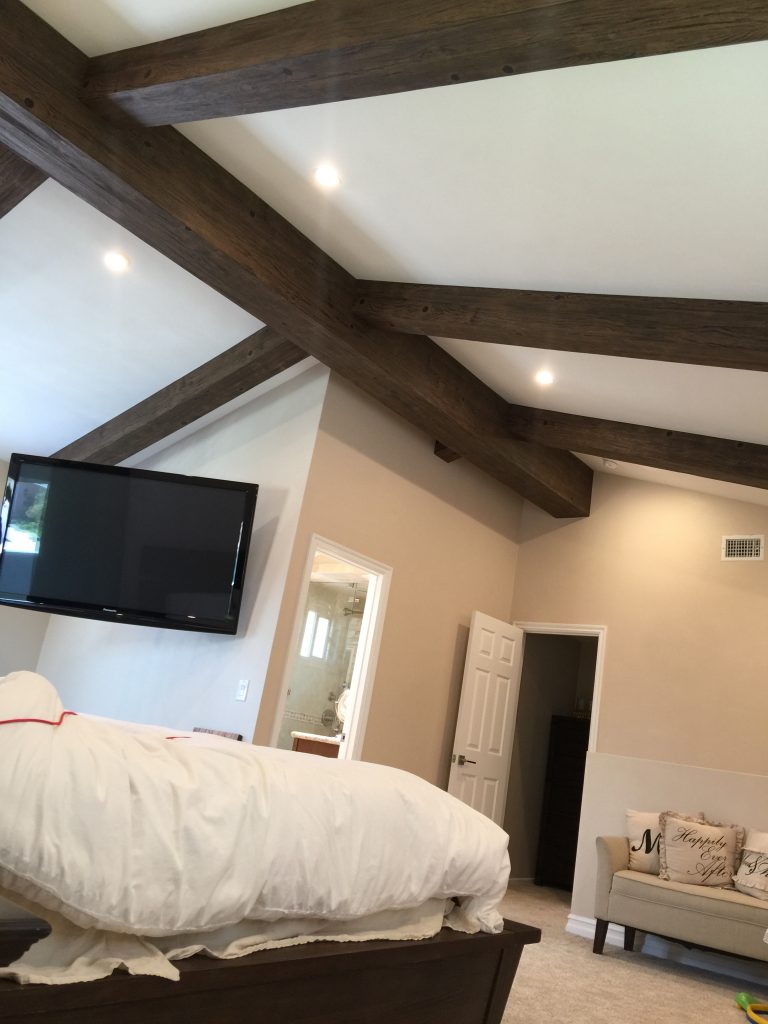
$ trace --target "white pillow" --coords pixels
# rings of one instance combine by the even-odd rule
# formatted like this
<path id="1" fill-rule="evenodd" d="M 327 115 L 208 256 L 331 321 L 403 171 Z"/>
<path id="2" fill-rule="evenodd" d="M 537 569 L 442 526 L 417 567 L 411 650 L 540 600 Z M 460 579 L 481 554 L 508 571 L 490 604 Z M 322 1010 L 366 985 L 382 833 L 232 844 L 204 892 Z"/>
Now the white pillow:
<path id="1" fill-rule="evenodd" d="M 768 901 L 768 833 L 763 833 L 750 829 L 747 835 L 740 865 L 737 873 L 733 878 L 736 889 L 744 894 Z"/>
<path id="2" fill-rule="evenodd" d="M 660 828 L 659 819 L 660 812 L 646 812 L 629 809 L 626 812 L 626 831 L 629 842 L 629 869 L 646 873 L 658 874 L 660 866 L 659 855 Z"/>

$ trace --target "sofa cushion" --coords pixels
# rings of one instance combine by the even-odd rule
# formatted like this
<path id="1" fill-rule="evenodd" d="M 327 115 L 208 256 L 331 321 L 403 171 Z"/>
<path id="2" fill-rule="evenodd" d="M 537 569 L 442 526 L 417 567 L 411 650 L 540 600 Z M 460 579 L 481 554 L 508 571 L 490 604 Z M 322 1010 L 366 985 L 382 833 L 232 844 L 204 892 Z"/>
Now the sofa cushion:
<path id="1" fill-rule="evenodd" d="M 768 903 L 732 890 L 664 881 L 653 875 L 621 869 L 613 875 L 611 890 L 607 900 L 605 919 L 672 939 L 753 958 L 768 962 L 768 944 L 764 940 L 768 923 Z"/>
<path id="2" fill-rule="evenodd" d="M 747 835 L 740 865 L 737 873 L 733 879 L 736 889 L 744 894 L 768 901 L 768 833 L 763 833 L 750 829 Z"/>
<path id="3" fill-rule="evenodd" d="M 644 873 L 625 870 L 614 873 L 611 895 L 618 895 L 645 901 L 659 907 L 665 906 L 674 909 L 732 921 L 739 924 L 756 925 L 764 931 L 768 925 L 767 909 L 764 902 L 731 889 L 710 887 L 667 881 Z"/>
<path id="4" fill-rule="evenodd" d="M 660 842 L 660 878 L 669 881 L 711 887 L 732 886 L 733 875 L 740 860 L 744 837 L 744 829 L 740 826 L 723 825 L 699 820 L 672 812 L 663 812 L 660 816 L 661 837 Z"/>

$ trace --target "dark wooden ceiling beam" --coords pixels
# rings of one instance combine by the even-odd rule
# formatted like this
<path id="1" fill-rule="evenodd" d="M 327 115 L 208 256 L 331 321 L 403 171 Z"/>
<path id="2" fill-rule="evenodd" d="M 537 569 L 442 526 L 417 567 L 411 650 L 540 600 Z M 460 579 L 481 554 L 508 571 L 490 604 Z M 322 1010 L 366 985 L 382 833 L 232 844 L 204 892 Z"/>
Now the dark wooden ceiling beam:
<path id="1" fill-rule="evenodd" d="M 106 464 L 116 464 L 145 449 L 306 358 L 306 354 L 291 343 L 281 338 L 269 328 L 263 329 L 186 374 L 169 385 L 56 452 L 57 457 Z"/>
<path id="2" fill-rule="evenodd" d="M 606 295 L 362 281 L 358 282 L 357 311 L 369 324 L 388 329 L 431 336 L 537 348 L 763 371 L 768 370 L 768 303 L 714 300 Z"/>
<path id="3" fill-rule="evenodd" d="M 175 262 L 400 415 L 555 516 L 587 515 L 591 497 L 591 470 L 570 454 L 521 442 L 509 436 L 505 401 L 430 340 L 372 328 L 354 318 L 355 280 L 283 218 L 174 129 L 114 128 L 81 102 L 78 92 L 87 58 L 17 0 L 2 0 L 2 32 L 0 36 L 0 141 Z"/>
<path id="4" fill-rule="evenodd" d="M 5 146 L 0 145 L 0 218 L 6 215 L 25 198 L 45 181 L 47 176 L 42 172 L 19 157 Z"/>
<path id="5" fill-rule="evenodd" d="M 97 57 L 90 62 L 85 93 L 90 102 L 146 125 L 169 124 L 399 92 L 545 70 L 768 39 L 768 8 L 763 0 L 579 0 L 484 0 L 480 3 L 463 0 L 316 0 L 308 3 L 202 31 Z"/>
<path id="6" fill-rule="evenodd" d="M 759 488 L 768 488 L 768 446 L 764 445 L 646 426 L 518 406 L 509 405 L 510 428 L 517 437 L 564 450 Z"/>

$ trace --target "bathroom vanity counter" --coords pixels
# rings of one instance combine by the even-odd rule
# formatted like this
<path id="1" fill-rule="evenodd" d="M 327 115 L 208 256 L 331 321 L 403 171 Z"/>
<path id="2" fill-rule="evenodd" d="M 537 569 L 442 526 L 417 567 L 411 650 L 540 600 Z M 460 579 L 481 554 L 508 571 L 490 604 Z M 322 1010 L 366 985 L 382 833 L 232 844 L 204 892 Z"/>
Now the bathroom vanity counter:
<path id="1" fill-rule="evenodd" d="M 292 749 L 296 751 L 310 753 L 333 758 L 338 757 L 340 738 L 336 736 L 328 736 L 296 731 L 291 731 Z"/>

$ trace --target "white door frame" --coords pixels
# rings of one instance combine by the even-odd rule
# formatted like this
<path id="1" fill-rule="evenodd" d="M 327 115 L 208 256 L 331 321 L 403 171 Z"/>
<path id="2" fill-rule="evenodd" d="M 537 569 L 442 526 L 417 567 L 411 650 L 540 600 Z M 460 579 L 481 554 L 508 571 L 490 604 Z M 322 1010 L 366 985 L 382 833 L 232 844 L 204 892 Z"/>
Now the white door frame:
<path id="1" fill-rule="evenodd" d="M 287 701 L 287 691 L 299 650 L 300 638 L 303 628 L 303 614 L 315 553 L 319 551 L 354 565 L 377 578 L 369 587 L 361 627 L 351 689 L 357 690 L 350 718 L 345 723 L 344 739 L 339 748 L 339 758 L 360 759 L 369 710 L 392 572 L 392 568 L 313 532 L 310 538 L 299 593 L 299 604 L 295 612 L 289 651 L 282 677 L 282 686 L 270 740 L 270 746 L 276 746 Z"/>
<path id="2" fill-rule="evenodd" d="M 592 699 L 592 706 L 588 745 L 588 752 L 595 752 L 597 748 L 603 671 L 607 633 L 607 627 L 601 626 L 529 622 L 515 621 L 514 624 L 526 633 L 581 636 L 592 636 L 597 637 L 597 644 L 594 685 Z"/>

